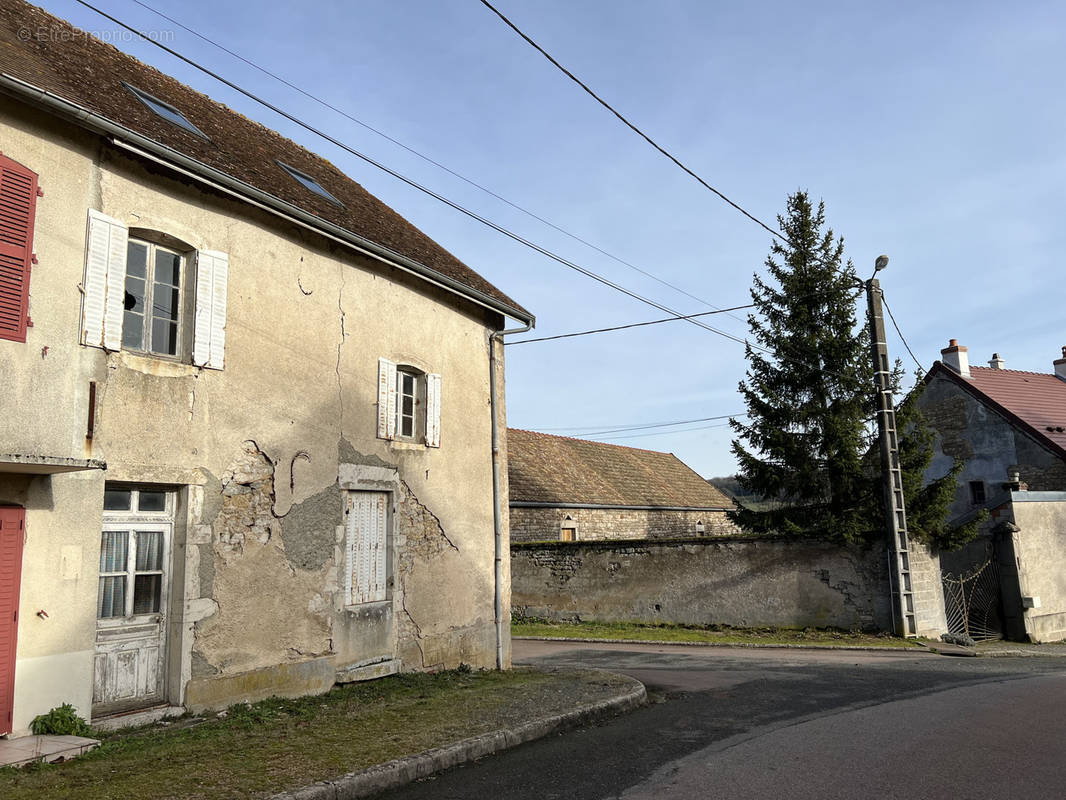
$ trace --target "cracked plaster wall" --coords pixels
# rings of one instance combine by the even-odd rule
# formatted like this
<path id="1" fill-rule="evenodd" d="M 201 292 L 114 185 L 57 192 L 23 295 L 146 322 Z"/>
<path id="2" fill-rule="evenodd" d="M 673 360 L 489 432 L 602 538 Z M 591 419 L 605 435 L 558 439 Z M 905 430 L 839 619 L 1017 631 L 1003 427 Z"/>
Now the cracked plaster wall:
<path id="1" fill-rule="evenodd" d="M 183 560 L 168 644 L 181 667 L 166 690 L 172 702 L 182 702 L 186 682 L 217 679 L 260 664 L 317 663 L 314 653 L 330 653 L 330 633 L 336 633 L 337 564 L 326 556 L 326 523 L 337 511 L 322 508 L 336 484 L 338 464 L 362 460 L 395 467 L 412 495 L 434 515 L 459 553 L 439 555 L 448 568 L 397 552 L 398 563 L 409 563 L 408 595 L 425 592 L 427 599 L 408 605 L 422 635 L 401 632 L 404 668 L 421 668 L 420 641 L 428 663 L 492 663 L 492 510 L 488 394 L 488 333 L 503 320 L 387 266 L 337 247 L 230 198 L 214 195 L 33 110 L 9 103 L 0 117 L 4 154 L 38 172 L 45 195 L 38 202 L 34 249 L 40 261 L 31 278 L 31 327 L 26 344 L 0 349 L 13 414 L 0 418 L 0 436 L 12 452 L 105 460 L 109 469 L 85 479 L 65 478 L 77 496 L 58 495 L 64 507 L 40 509 L 23 558 L 30 573 L 45 576 L 40 589 L 65 607 L 60 619 L 20 632 L 18 672 L 28 675 L 22 654 L 42 652 L 81 696 L 92 689 L 91 657 L 73 672 L 67 664 L 79 643 L 50 639 L 48 631 L 77 622 L 80 642 L 91 640 L 104 480 L 172 488 L 181 499 L 198 491 L 196 507 L 179 508 L 174 556 Z M 124 351 L 113 353 L 79 344 L 85 225 L 90 206 L 132 226 L 166 233 L 196 248 L 224 251 L 230 256 L 225 369 L 210 370 Z M 421 365 L 443 376 L 442 445 L 438 450 L 376 439 L 377 357 Z M 60 542 L 80 548 L 85 568 L 76 585 L 49 577 L 64 573 Z M 90 381 L 96 383 L 95 437 L 85 439 Z M 292 635 L 263 617 L 291 614 Z M 245 442 L 254 442 L 264 462 L 245 462 Z M 48 708 L 16 707 L 30 718 Z"/>

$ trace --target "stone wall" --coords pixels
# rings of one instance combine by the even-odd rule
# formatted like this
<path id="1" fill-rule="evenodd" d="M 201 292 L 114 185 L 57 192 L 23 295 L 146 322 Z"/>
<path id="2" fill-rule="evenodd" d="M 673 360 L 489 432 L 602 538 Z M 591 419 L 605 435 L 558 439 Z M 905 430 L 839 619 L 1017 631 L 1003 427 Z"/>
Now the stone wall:
<path id="1" fill-rule="evenodd" d="M 958 478 L 956 497 L 950 512 L 950 517 L 961 516 L 973 510 L 968 484 L 972 481 L 984 481 L 987 500 L 1005 494 L 1004 484 L 1008 479 L 1008 470 L 1017 469 L 1021 480 L 1033 491 L 1066 491 L 1066 462 L 1039 444 L 996 412 L 988 408 L 948 378 L 939 376 L 927 385 L 919 400 L 919 405 L 929 425 L 937 434 L 932 461 L 926 475 L 929 480 L 937 479 L 947 473 L 956 459 L 964 461 L 965 466 Z"/>
<path id="2" fill-rule="evenodd" d="M 697 523 L 702 522 L 705 536 L 735 535 L 740 531 L 728 518 L 725 511 L 673 511 L 585 508 L 542 508 L 512 507 L 510 511 L 510 535 L 513 542 L 560 541 L 561 526 L 574 526 L 577 540 L 594 541 L 616 539 L 659 539 L 697 537 Z"/>
<path id="3" fill-rule="evenodd" d="M 517 544 L 511 546 L 512 608 L 518 614 L 557 620 L 639 621 L 744 626 L 823 627 L 870 630 L 892 630 L 892 621 L 885 547 L 844 547 L 829 543 L 776 538 L 722 537 L 676 541 L 629 541 Z"/>

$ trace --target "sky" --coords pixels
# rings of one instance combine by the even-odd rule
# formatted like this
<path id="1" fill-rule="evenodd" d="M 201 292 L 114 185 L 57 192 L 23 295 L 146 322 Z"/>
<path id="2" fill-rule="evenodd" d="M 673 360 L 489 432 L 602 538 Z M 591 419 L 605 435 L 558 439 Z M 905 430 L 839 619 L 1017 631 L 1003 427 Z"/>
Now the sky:
<path id="1" fill-rule="evenodd" d="M 708 0 L 494 0 L 498 9 L 613 106 L 714 187 L 773 228 L 789 194 L 801 188 L 825 203 L 827 220 L 864 278 L 881 252 L 891 257 L 880 283 L 905 339 L 925 370 L 953 337 L 969 348 L 971 364 L 984 365 L 997 351 L 1010 369 L 1050 372 L 1066 341 L 1062 284 L 1066 210 L 1066 7 L 1056 2 L 715 2 Z M 753 275 L 762 273 L 772 237 L 650 147 L 510 30 L 478 0 L 325 0 L 312 4 L 144 0 L 149 5 L 416 151 L 589 243 L 582 244 L 263 74 L 131 0 L 99 0 L 94 4 L 357 149 L 531 241 L 677 312 L 688 314 L 749 303 Z M 743 346 L 684 321 L 507 348 L 507 409 L 509 426 L 580 437 L 622 427 L 741 414 L 746 410 L 736 388 L 746 372 Z M 43 7 L 326 157 L 535 315 L 537 337 L 658 319 L 668 315 L 584 277 L 439 203 L 256 104 L 147 43 L 128 40 L 115 25 L 71 0 L 44 0 Z M 734 472 L 730 429 L 720 420 L 596 436 L 617 444 L 672 452 L 706 478 Z M 741 339 L 748 333 L 744 311 L 703 318 L 709 324 Z M 915 369 L 900 337 L 890 328 L 889 351 Z M 682 290 L 683 294 L 619 262 L 623 260 Z"/>

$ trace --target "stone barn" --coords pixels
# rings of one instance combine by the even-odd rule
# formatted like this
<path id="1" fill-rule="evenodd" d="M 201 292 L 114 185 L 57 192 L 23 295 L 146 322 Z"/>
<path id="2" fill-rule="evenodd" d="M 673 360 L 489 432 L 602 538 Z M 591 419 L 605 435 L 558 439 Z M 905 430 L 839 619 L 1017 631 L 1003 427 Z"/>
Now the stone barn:
<path id="1" fill-rule="evenodd" d="M 736 533 L 737 529 L 726 515 L 734 506 L 732 501 L 672 454 L 515 429 L 508 430 L 508 463 L 510 490 L 510 542 L 688 538 Z"/>

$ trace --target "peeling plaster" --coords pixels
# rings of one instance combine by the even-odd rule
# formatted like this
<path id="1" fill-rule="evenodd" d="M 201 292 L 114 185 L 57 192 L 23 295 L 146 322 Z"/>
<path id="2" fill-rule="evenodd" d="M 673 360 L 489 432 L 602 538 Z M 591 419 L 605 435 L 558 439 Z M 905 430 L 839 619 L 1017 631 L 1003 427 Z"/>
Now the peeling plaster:
<path id="1" fill-rule="evenodd" d="M 280 525 L 281 538 L 289 563 L 301 570 L 319 570 L 333 559 L 337 526 L 343 525 L 343 499 L 341 493 L 335 485 L 331 485 L 300 503 L 294 504 L 282 519 Z"/>

